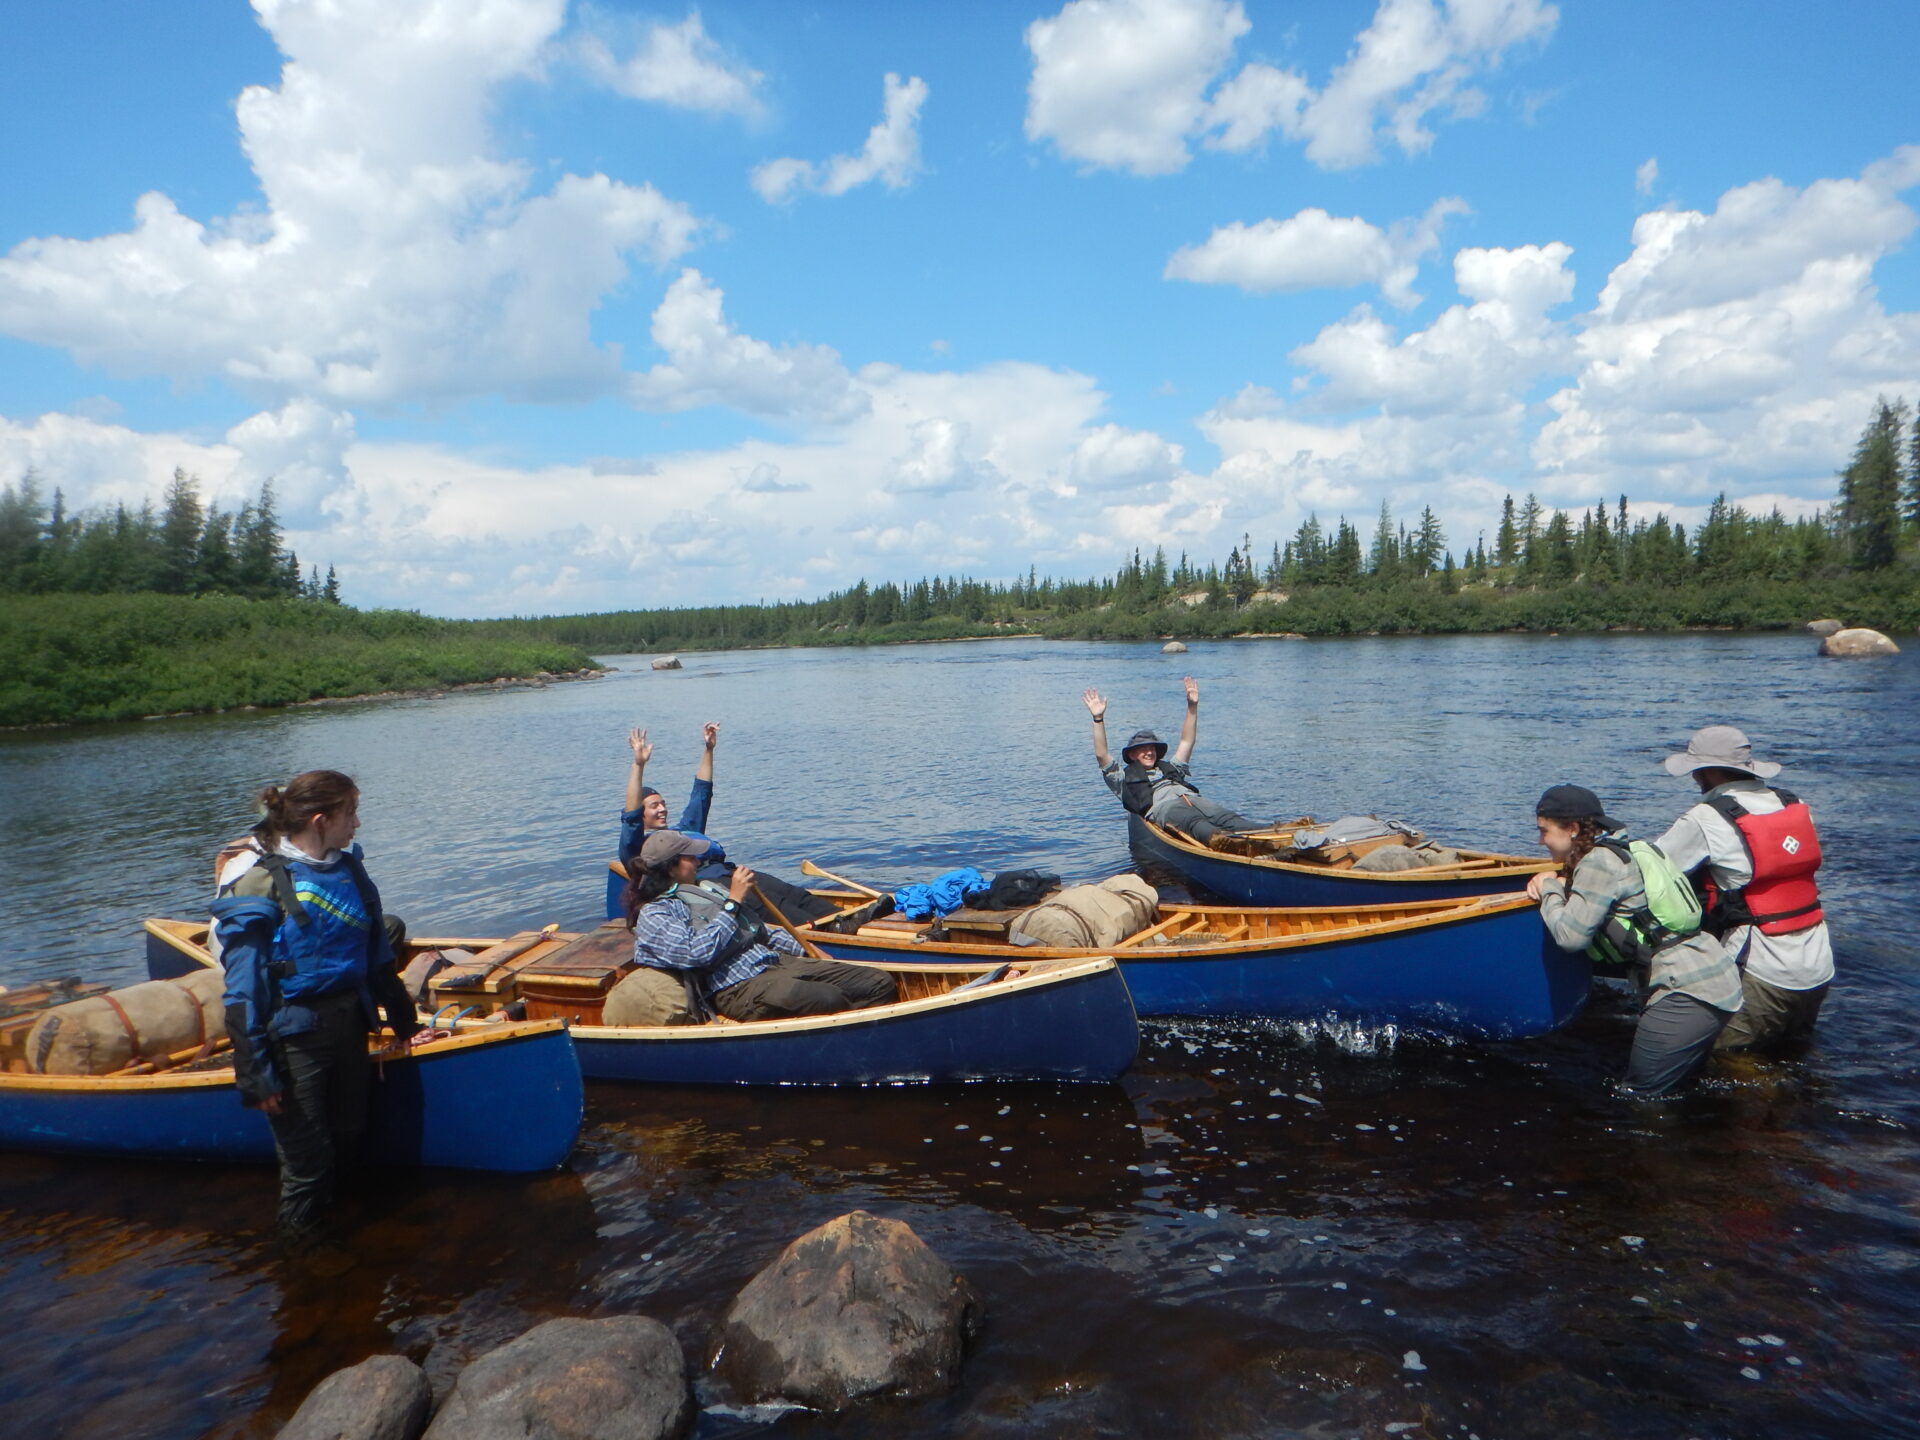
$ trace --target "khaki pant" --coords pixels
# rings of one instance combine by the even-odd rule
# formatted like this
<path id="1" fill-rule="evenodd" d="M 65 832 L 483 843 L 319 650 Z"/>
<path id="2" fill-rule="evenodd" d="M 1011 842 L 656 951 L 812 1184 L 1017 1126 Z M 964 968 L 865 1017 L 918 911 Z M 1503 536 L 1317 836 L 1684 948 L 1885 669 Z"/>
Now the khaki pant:
<path id="1" fill-rule="evenodd" d="M 1742 971 L 1743 1005 L 1719 1036 L 1714 1049 L 1719 1051 L 1766 1050 L 1803 1043 L 1811 1034 L 1830 985 L 1824 984 L 1805 990 L 1791 990 L 1778 987 Z"/>

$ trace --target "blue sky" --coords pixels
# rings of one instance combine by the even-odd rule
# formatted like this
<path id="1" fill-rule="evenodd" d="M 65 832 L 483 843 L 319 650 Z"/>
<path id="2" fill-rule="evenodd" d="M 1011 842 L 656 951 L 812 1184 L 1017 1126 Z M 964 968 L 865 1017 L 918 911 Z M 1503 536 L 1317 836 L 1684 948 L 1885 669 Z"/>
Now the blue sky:
<path id="1" fill-rule="evenodd" d="M 1534 0 L 1393 0 L 1344 6 L 1129 0 L 1033 5 L 566 4 L 564 0 L 182 0 L 172 5 L 77 3 L 15 9 L 0 60 L 0 481 L 33 469 L 80 505 L 141 498 L 181 464 L 230 502 L 275 476 L 301 554 L 338 567 L 351 600 L 472 616 L 816 594 L 862 577 L 1107 571 L 1135 544 L 1218 557 L 1244 532 L 1264 551 L 1307 517 L 1437 510 L 1455 546 L 1469 545 L 1509 490 L 1573 507 L 1620 494 L 1691 520 L 1717 491 L 1799 512 L 1822 503 L 1877 394 L 1920 396 L 1920 270 L 1910 245 L 1920 150 L 1907 73 L 1920 29 L 1911 5 L 1546 5 Z"/>

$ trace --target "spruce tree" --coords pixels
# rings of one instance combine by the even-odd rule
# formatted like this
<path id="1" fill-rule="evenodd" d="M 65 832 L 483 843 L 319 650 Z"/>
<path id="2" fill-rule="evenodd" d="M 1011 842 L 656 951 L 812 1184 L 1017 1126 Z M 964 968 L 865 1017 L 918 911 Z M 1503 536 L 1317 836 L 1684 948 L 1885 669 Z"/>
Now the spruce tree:
<path id="1" fill-rule="evenodd" d="M 1509 494 L 1504 497 L 1501 518 L 1496 538 L 1495 563 L 1502 568 L 1510 568 L 1516 564 L 1520 555 L 1520 535 L 1516 525 L 1513 497 Z"/>
<path id="2" fill-rule="evenodd" d="M 164 593 L 179 594 L 192 593 L 200 543 L 205 524 L 205 515 L 198 493 L 198 481 L 177 467 L 164 498 L 159 534 L 159 561 L 154 587 Z"/>
<path id="3" fill-rule="evenodd" d="M 1855 570 L 1877 570 L 1891 565 L 1897 551 L 1900 525 L 1899 502 L 1900 497 L 1899 448 L 1904 416 L 1883 399 L 1855 450 L 1854 457 L 1842 475 L 1841 488 L 1844 523 L 1850 563 Z"/>

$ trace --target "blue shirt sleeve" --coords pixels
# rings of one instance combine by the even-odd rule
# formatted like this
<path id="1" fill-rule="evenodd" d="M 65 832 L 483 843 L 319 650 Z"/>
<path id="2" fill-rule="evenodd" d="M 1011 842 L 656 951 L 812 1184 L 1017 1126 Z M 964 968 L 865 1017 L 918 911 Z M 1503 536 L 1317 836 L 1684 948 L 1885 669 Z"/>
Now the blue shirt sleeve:
<path id="1" fill-rule="evenodd" d="M 706 829 L 713 797 L 713 784 L 711 780 L 694 779 L 687 804 L 678 822 L 673 828 L 686 832 L 703 833 Z"/>
<path id="2" fill-rule="evenodd" d="M 632 866 L 636 860 L 645 837 L 641 808 L 621 811 L 618 854 L 623 865 Z"/>

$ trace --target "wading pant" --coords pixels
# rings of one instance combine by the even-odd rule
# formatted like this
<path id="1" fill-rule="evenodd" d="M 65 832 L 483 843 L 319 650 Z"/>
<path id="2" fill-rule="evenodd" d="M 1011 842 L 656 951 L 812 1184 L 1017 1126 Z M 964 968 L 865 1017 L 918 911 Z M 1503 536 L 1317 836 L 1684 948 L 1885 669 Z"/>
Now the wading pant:
<path id="1" fill-rule="evenodd" d="M 1784 1049 L 1804 1044 L 1810 1037 L 1829 987 L 1827 983 L 1805 990 L 1788 990 L 1742 972 L 1743 1004 L 1718 1037 L 1715 1048 L 1722 1051 Z"/>
<path id="2" fill-rule="evenodd" d="M 898 997 L 894 978 L 883 971 L 803 957 L 786 957 L 756 976 L 719 992 L 711 1001 L 720 1014 L 738 1022 L 835 1013 L 890 1003 Z"/>
<path id="3" fill-rule="evenodd" d="M 1622 1089 L 1640 1099 L 1668 1096 L 1683 1086 L 1709 1057 L 1717 1038 L 1730 1019 L 1727 1013 L 1685 994 L 1669 993 L 1645 1007 L 1636 1026 L 1629 1063 L 1621 1082 Z"/>
<path id="4" fill-rule="evenodd" d="M 1263 828 L 1261 822 L 1248 818 L 1205 796 L 1196 793 L 1181 795 L 1164 807 L 1164 812 L 1154 817 L 1159 823 L 1181 830 L 1203 844 L 1222 832 L 1246 831 Z"/>
<path id="5" fill-rule="evenodd" d="M 312 1002 L 317 1024 L 311 1032 L 273 1040 L 274 1057 L 286 1084 L 280 1115 L 269 1117 L 279 1162 L 280 1187 L 277 1226 L 293 1238 L 313 1232 L 332 1202 L 339 1173 L 355 1164 L 366 1125 L 371 1070 L 365 1016 L 357 995 L 349 993 Z"/>

